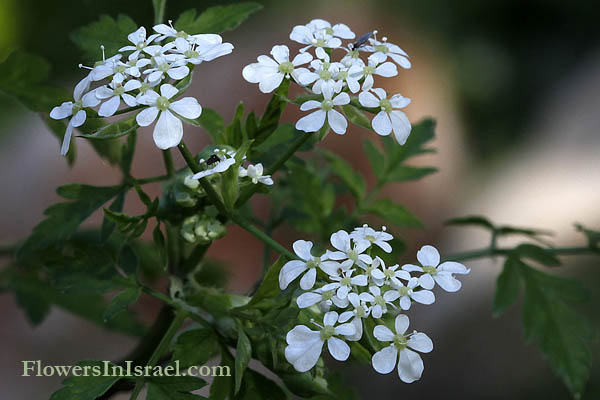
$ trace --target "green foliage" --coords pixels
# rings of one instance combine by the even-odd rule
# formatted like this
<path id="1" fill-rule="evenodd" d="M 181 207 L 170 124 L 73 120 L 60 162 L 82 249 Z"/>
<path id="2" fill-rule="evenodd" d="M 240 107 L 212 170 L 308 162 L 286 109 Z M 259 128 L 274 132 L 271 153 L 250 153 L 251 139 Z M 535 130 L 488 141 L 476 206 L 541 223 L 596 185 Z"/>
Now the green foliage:
<path id="1" fill-rule="evenodd" d="M 190 330 L 183 333 L 177 338 L 171 362 L 178 360 L 181 368 L 186 368 L 195 365 L 203 365 L 219 353 L 219 340 L 212 328 L 205 327 Z"/>
<path id="2" fill-rule="evenodd" d="M 244 2 L 235 4 L 223 6 L 217 6 L 208 8 L 198 16 L 196 10 L 192 9 L 182 13 L 176 21 L 174 25 L 177 30 L 184 31 L 189 34 L 210 33 L 220 33 L 235 29 L 252 14 L 262 8 L 260 4 L 252 2 Z"/>
<path id="3" fill-rule="evenodd" d="M 585 227 L 580 224 L 575 224 L 575 226 L 576 230 L 584 234 L 588 241 L 588 245 L 589 247 L 598 251 L 598 247 L 600 243 L 600 231 L 597 231 L 591 230 Z"/>
<path id="4" fill-rule="evenodd" d="M 529 266 L 519 258 L 522 254 L 516 251 L 508 258 L 498 279 L 493 312 L 498 315 L 504 312 L 517 298 L 522 284 L 525 292 L 522 319 L 526 340 L 536 341 L 541 352 L 548 360 L 553 369 L 563 380 L 567 386 L 576 397 L 582 395 L 591 365 L 591 356 L 587 345 L 596 336 L 587 319 L 565 303 L 565 301 L 584 301 L 589 294 L 575 281 L 550 275 Z"/>
<path id="5" fill-rule="evenodd" d="M 541 242 L 544 243 L 544 242 L 541 236 L 545 236 L 552 235 L 552 233 L 548 231 L 502 225 L 504 226 L 497 226 L 484 217 L 480 216 L 467 216 L 463 217 L 455 218 L 446 221 L 446 225 L 461 226 L 477 226 L 489 230 L 494 238 L 502 236 L 515 235 L 522 235 Z"/>
<path id="6" fill-rule="evenodd" d="M 235 388 L 234 393 L 237 394 L 241 388 L 242 380 L 245 371 L 251 358 L 252 354 L 252 347 L 250 341 L 247 336 L 242 327 L 240 326 L 238 329 L 238 338 L 236 350 L 235 365 Z"/>
<path id="7" fill-rule="evenodd" d="M 118 186 L 98 187 L 80 184 L 73 184 L 59 187 L 56 192 L 63 197 L 75 201 L 54 204 L 43 212 L 48 217 L 35 227 L 32 234 L 19 249 L 18 257 L 24 257 L 38 250 L 43 249 L 52 244 L 66 240 L 75 232 L 82 222 L 86 219 L 96 210 L 124 189 L 122 186 Z"/>
<path id="8" fill-rule="evenodd" d="M 121 312 L 127 309 L 127 307 L 134 303 L 138 300 L 141 293 L 141 287 L 133 287 L 124 290 L 114 297 L 109 304 L 104 314 L 104 319 L 108 321 Z"/>
<path id="9" fill-rule="evenodd" d="M 66 379 L 62 382 L 64 387 L 55 392 L 50 398 L 50 400 L 94 400 L 105 393 L 115 383 L 120 379 L 119 376 L 92 376 L 91 373 L 96 368 L 101 375 L 105 368 L 103 361 L 82 361 L 76 364 L 82 368 L 87 368 L 90 372 L 89 376 L 73 376 Z M 112 368 L 113 364 L 109 364 L 108 369 Z"/>
<path id="10" fill-rule="evenodd" d="M 148 379 L 148 387 L 147 400 L 190 400 L 203 399 L 204 397 L 190 393 L 205 386 L 206 382 L 201 378 L 193 376 L 180 376 L 166 377 L 153 377 Z"/>
<path id="11" fill-rule="evenodd" d="M 269 138 L 277 129 L 282 115 L 287 103 L 285 99 L 289 91 L 290 81 L 288 80 L 284 80 L 278 89 L 274 93 L 266 108 L 264 113 L 257 126 L 253 131 L 253 135 L 248 138 L 254 139 L 256 144 L 259 145 Z"/>
<path id="12" fill-rule="evenodd" d="M 201 116 L 197 120 L 200 126 L 204 128 L 212 139 L 213 143 L 218 143 L 218 138 L 224 134 L 225 129 L 223 120 L 221 116 L 217 113 L 211 109 L 203 108 Z"/>
<path id="13" fill-rule="evenodd" d="M 100 16 L 99 20 L 88 25 L 80 28 L 71 34 L 71 40 L 75 43 L 82 53 L 82 57 L 88 62 L 95 62 L 102 59 L 101 45 L 105 46 L 105 53 L 107 58 L 117 54 L 119 48 L 129 45 L 127 36 L 138 28 L 137 24 L 129 17 L 120 13 L 116 19 L 106 15 Z"/>
<path id="14" fill-rule="evenodd" d="M 322 152 L 329 164 L 330 169 L 336 176 L 340 178 L 346 187 L 347 187 L 357 200 L 364 198 L 366 190 L 366 184 L 362 175 L 354 170 L 350 164 L 335 154 L 327 151 L 322 150 Z"/>
<path id="15" fill-rule="evenodd" d="M 408 228 L 422 228 L 423 226 L 422 222 L 410 212 L 400 205 L 395 203 L 391 200 L 386 198 L 379 198 L 372 203 L 363 211 L 376 215 L 393 224 L 399 227 Z"/>
<path id="16" fill-rule="evenodd" d="M 86 123 L 79 128 L 86 134 L 80 137 L 88 139 L 99 140 L 108 140 L 118 138 L 136 131 L 139 126 L 136 121 L 136 113 L 130 116 L 115 122 L 104 125 L 100 117 L 86 119 Z M 95 127 L 100 126 L 99 129 Z"/>
<path id="17" fill-rule="evenodd" d="M 280 256 L 272 266 L 268 268 L 260 285 L 255 293 L 245 307 L 269 308 L 273 306 L 272 299 L 276 297 L 281 291 L 279 285 L 279 274 L 286 261 L 285 256 Z"/>
<path id="18" fill-rule="evenodd" d="M 371 130 L 371 123 L 369 119 L 365 115 L 365 114 L 352 104 L 344 105 L 343 104 L 342 109 L 345 115 L 350 122 L 365 129 Z"/>
<path id="19" fill-rule="evenodd" d="M 243 161 L 244 157 L 252 144 L 252 141 L 245 141 L 237 150 L 235 156 L 235 163 L 222 174 L 221 183 L 221 194 L 225 207 L 228 211 L 232 211 L 239 195 L 239 186 L 238 171 Z"/>

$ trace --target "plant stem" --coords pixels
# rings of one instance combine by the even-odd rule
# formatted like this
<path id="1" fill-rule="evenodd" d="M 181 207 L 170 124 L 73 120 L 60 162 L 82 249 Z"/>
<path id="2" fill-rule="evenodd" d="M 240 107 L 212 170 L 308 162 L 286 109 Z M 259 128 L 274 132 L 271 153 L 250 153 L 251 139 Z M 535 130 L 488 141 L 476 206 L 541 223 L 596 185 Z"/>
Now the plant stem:
<path id="1" fill-rule="evenodd" d="M 462 261 L 491 256 L 506 256 L 515 250 L 511 248 L 493 248 L 490 247 L 482 249 L 458 253 L 444 258 L 444 260 Z M 596 254 L 600 254 L 600 249 L 589 247 L 566 247 L 562 248 L 545 248 L 545 250 L 554 255 L 558 256 L 575 255 Z"/>
<path id="2" fill-rule="evenodd" d="M 157 182 L 163 181 L 169 179 L 169 176 L 165 175 L 160 175 L 162 176 L 157 176 L 139 179 L 137 181 L 139 185 L 142 185 Z"/>
<path id="3" fill-rule="evenodd" d="M 155 24 L 160 24 L 163 22 L 164 18 L 165 8 L 166 4 L 166 0 L 154 0 L 152 1 L 153 5 L 155 18 L 154 21 Z"/>
<path id="4" fill-rule="evenodd" d="M 204 178 L 200 178 L 199 182 L 202 187 L 203 188 L 212 204 L 214 204 L 222 215 L 226 217 L 229 215 L 225 207 L 218 194 L 209 182 Z M 194 173 L 201 172 L 202 169 L 196 161 L 183 140 L 182 140 L 178 146 L 181 153 L 187 164 Z"/>
<path id="5" fill-rule="evenodd" d="M 189 314 L 187 311 L 180 309 L 176 311 L 175 317 L 148 361 L 147 366 L 154 367 L 161 356 L 165 353 L 173 338 Z M 138 378 L 130 398 L 130 400 L 136 400 L 144 385 L 144 381 L 142 378 Z"/>
<path id="6" fill-rule="evenodd" d="M 265 173 L 265 175 L 273 175 L 295 152 L 315 133 L 302 133 L 297 137 L 287 151 L 281 155 L 277 161 L 270 167 L 269 167 Z M 242 205 L 255 193 L 258 188 L 258 185 L 253 185 L 246 188 L 240 195 L 240 196 L 236 202 L 236 207 L 240 207 Z"/>
<path id="7" fill-rule="evenodd" d="M 165 150 L 162 150 L 162 153 L 165 166 L 168 178 L 169 177 L 173 177 L 175 173 L 175 171 L 172 154 L 169 148 Z"/>
<path id="8" fill-rule="evenodd" d="M 232 214 L 231 218 L 234 222 L 247 231 L 260 240 L 266 245 L 291 260 L 298 259 L 298 257 L 292 253 L 280 244 L 274 240 L 269 236 L 253 225 L 249 223 L 242 218 L 238 215 Z"/>

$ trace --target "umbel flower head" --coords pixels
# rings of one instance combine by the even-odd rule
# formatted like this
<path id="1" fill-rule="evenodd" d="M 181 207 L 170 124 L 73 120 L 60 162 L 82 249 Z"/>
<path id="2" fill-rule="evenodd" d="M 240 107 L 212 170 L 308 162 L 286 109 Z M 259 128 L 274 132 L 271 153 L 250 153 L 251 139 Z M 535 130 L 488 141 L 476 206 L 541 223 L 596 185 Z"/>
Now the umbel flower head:
<path id="1" fill-rule="evenodd" d="M 208 62 L 232 52 L 233 46 L 229 43 L 224 43 L 218 34 L 205 34 L 191 35 L 175 29 L 169 20 L 169 24 L 160 24 L 153 27 L 155 33 L 148 35 L 145 28 L 141 27 L 126 37 L 130 44 L 119 49 L 120 53 L 106 59 L 102 45 L 103 59 L 93 67 L 82 67 L 90 70 L 89 75 L 76 85 L 73 96 L 74 100 L 54 108 L 50 114 L 53 119 L 69 118 L 60 154 L 67 154 L 74 127 L 79 127 L 86 122 L 86 109 L 100 105 L 98 112 L 99 117 L 109 117 L 124 112 L 137 112 L 136 121 L 139 126 L 147 126 L 157 120 L 153 134 L 156 146 L 161 149 L 177 146 L 183 137 L 183 122 L 199 118 L 203 109 L 194 97 L 178 98 L 185 79 L 191 79 L 190 75 L 194 67 L 204 62 Z M 98 83 L 99 87 L 91 88 L 92 83 Z M 128 109 L 120 108 L 124 102 Z"/>
<path id="2" fill-rule="evenodd" d="M 249 64 L 243 68 L 242 75 L 249 83 L 258 83 L 260 92 L 269 93 L 274 91 L 287 79 L 297 84 L 305 90 L 305 99 L 297 101 L 302 111 L 316 110 L 297 121 L 295 129 L 309 133 L 330 129 L 339 134 L 346 133 L 348 123 L 344 115 L 348 112 L 369 112 L 375 114 L 371 124 L 373 130 L 380 135 L 388 135 L 393 132 L 395 140 L 401 145 L 405 143 L 411 131 L 411 124 L 403 112 L 399 110 L 411 103 L 409 99 L 397 93 L 388 99 L 384 90 L 375 86 L 378 78 L 389 78 L 398 75 L 398 66 L 406 70 L 411 66 L 408 56 L 399 46 L 388 42 L 385 36 L 381 41 L 377 39 L 377 31 L 371 31 L 354 42 L 355 35 L 346 24 L 333 24 L 322 19 L 315 19 L 304 25 L 294 26 L 289 39 L 304 46 L 294 54 L 290 55 L 290 49 L 285 45 L 277 45 L 272 48 L 270 57 L 266 55 L 259 55 L 258 62 Z"/>
<path id="3" fill-rule="evenodd" d="M 423 268 L 406 263 L 401 270 L 398 264 L 387 267 L 379 256 L 372 257 L 368 254 L 378 249 L 388 252 L 393 250 L 389 243 L 394 237 L 384 229 L 378 231 L 366 225 L 357 228 L 350 234 L 342 230 L 331 235 L 330 241 L 335 251 L 327 250 L 316 252 L 312 242 L 299 240 L 294 243 L 294 250 L 300 260 L 290 260 L 282 267 L 279 277 L 281 290 L 287 289 L 300 275 L 299 291 L 296 301 L 301 313 L 307 310 L 311 316 L 323 313 L 323 325 L 311 321 L 311 326 L 297 325 L 286 335 L 285 357 L 299 372 L 305 372 L 315 366 L 326 342 L 329 353 L 337 360 L 343 361 L 348 358 L 351 350 L 346 341 L 357 341 L 361 339 L 365 330 L 375 326 L 370 334 L 383 345 L 374 349 L 372 356 L 372 366 L 378 373 L 388 373 L 397 367 L 398 375 L 403 382 L 410 383 L 420 379 L 424 369 L 424 365 L 419 353 L 427 353 L 433 350 L 432 341 L 426 334 L 414 331 L 408 333 L 409 317 L 403 313 L 411 308 L 412 302 L 431 306 L 435 301 L 432 282 L 437 278 L 448 288 L 461 288 L 452 274 L 467 274 L 470 270 L 456 262 L 446 262 L 436 267 L 440 259 L 439 254 L 433 246 L 424 246 L 416 255 Z"/>

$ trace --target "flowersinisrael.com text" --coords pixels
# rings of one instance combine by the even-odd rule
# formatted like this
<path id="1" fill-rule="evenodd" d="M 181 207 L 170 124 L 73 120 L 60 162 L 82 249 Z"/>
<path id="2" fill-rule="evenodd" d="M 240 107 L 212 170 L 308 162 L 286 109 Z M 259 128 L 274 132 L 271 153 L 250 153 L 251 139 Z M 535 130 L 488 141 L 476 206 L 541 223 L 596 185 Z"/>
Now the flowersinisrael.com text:
<path id="1" fill-rule="evenodd" d="M 181 370 L 179 360 L 175 361 L 173 365 L 163 366 L 152 366 L 133 365 L 133 361 L 125 361 L 124 365 L 116 365 L 108 361 L 102 361 L 100 365 L 72 365 L 66 366 L 48 365 L 44 365 L 41 360 L 32 360 L 28 361 L 22 361 L 23 365 L 23 377 L 36 376 L 34 377 L 72 376 L 115 377 L 113 376 L 126 377 L 173 376 L 231 376 L 230 366 L 192 366 Z"/>

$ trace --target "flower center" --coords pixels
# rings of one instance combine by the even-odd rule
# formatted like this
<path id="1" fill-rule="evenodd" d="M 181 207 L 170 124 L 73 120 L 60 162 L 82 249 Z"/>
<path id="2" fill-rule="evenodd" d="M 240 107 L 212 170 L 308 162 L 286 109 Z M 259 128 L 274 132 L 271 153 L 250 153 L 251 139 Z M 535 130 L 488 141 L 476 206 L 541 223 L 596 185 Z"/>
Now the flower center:
<path id="1" fill-rule="evenodd" d="M 372 243 L 375 242 L 376 238 L 374 236 L 370 235 L 366 235 L 365 238 L 366 239 Z"/>
<path id="2" fill-rule="evenodd" d="M 318 47 L 325 47 L 326 43 L 326 41 L 322 39 L 318 39 L 316 42 L 315 46 Z"/>
<path id="3" fill-rule="evenodd" d="M 430 266 L 423 266 L 423 268 L 424 272 L 431 275 L 435 275 L 437 274 L 437 270 L 436 267 Z"/>
<path id="4" fill-rule="evenodd" d="M 355 315 L 359 318 L 364 318 L 366 314 L 366 312 L 363 306 L 361 305 L 360 305 L 356 308 L 355 313 Z"/>
<path id="5" fill-rule="evenodd" d="M 407 296 L 410 294 L 411 294 L 412 290 L 409 288 L 404 286 L 404 287 L 399 288 L 398 291 L 402 297 Z"/>
<path id="6" fill-rule="evenodd" d="M 346 71 L 339 71 L 337 75 L 337 79 L 340 80 L 345 80 L 348 76 L 348 72 Z"/>
<path id="7" fill-rule="evenodd" d="M 391 278 L 395 276 L 395 271 L 394 271 L 390 269 L 386 269 L 384 272 L 384 273 L 387 278 Z"/>
<path id="8" fill-rule="evenodd" d="M 168 63 L 161 63 L 163 64 L 159 64 L 157 69 L 162 72 L 164 73 L 168 71 L 170 68 Z"/>
<path id="9" fill-rule="evenodd" d="M 135 67 L 137 63 L 138 60 L 133 59 L 133 60 L 128 61 L 127 64 L 130 67 Z"/>
<path id="10" fill-rule="evenodd" d="M 359 53 L 358 50 L 353 50 L 349 52 L 348 51 L 348 56 L 350 56 L 352 58 L 357 59 L 359 57 Z"/>
<path id="11" fill-rule="evenodd" d="M 312 259 L 307 261 L 306 265 L 308 269 L 312 269 L 317 267 L 319 266 L 321 261 L 319 258 L 316 257 Z"/>
<path id="12" fill-rule="evenodd" d="M 381 44 L 383 45 L 379 45 L 375 46 L 375 48 L 376 52 L 380 52 L 384 53 L 384 54 L 389 52 L 389 50 L 386 45 Z"/>
<path id="13" fill-rule="evenodd" d="M 189 34 L 183 31 L 179 31 L 178 33 L 177 31 L 176 37 L 185 38 L 189 37 Z"/>
<path id="14" fill-rule="evenodd" d="M 148 91 L 151 87 L 147 82 L 143 82 L 140 87 L 139 90 L 142 94 Z"/>
<path id="15" fill-rule="evenodd" d="M 370 66 L 365 66 L 363 69 L 364 76 L 365 75 L 372 75 L 374 73 L 375 69 L 374 67 Z"/>
<path id="16" fill-rule="evenodd" d="M 349 277 L 344 277 L 340 282 L 341 285 L 344 286 L 349 286 L 351 283 L 351 278 Z"/>
<path id="17" fill-rule="evenodd" d="M 187 58 L 195 58 L 199 57 L 199 53 L 193 50 L 188 50 L 184 52 L 184 56 Z"/>
<path id="18" fill-rule="evenodd" d="M 407 340 L 405 336 L 402 334 L 399 333 L 395 335 L 393 341 L 394 346 L 399 350 L 406 348 L 407 344 Z"/>
<path id="19" fill-rule="evenodd" d="M 324 292 L 323 292 L 321 296 L 323 301 L 331 300 L 334 295 L 334 291 L 332 290 Z"/>
<path id="20" fill-rule="evenodd" d="M 332 75 L 330 71 L 324 69 L 319 72 L 319 76 L 321 80 L 330 80 L 332 77 Z"/>
<path id="21" fill-rule="evenodd" d="M 329 35 L 333 35 L 334 34 L 334 30 L 330 27 L 326 27 L 328 28 L 325 28 L 325 33 Z"/>
<path id="22" fill-rule="evenodd" d="M 291 62 L 287 61 L 285 62 L 283 62 L 279 65 L 278 70 L 281 73 L 286 74 L 290 74 L 293 72 L 294 68 L 293 64 Z"/>
<path id="23" fill-rule="evenodd" d="M 382 295 L 378 295 L 374 297 L 374 300 L 375 304 L 379 305 L 385 308 L 386 302 Z"/>
<path id="24" fill-rule="evenodd" d="M 116 96 L 121 96 L 124 92 L 125 94 L 125 89 L 120 85 L 119 85 L 114 89 L 113 90 L 113 95 Z"/>
<path id="25" fill-rule="evenodd" d="M 142 50 L 145 46 L 145 42 L 141 42 L 137 44 L 136 45 L 136 49 L 138 50 Z"/>
<path id="26" fill-rule="evenodd" d="M 335 330 L 333 326 L 327 325 L 322 329 L 320 333 L 321 339 L 325 341 L 329 339 L 335 334 Z"/>
<path id="27" fill-rule="evenodd" d="M 168 109 L 170 104 L 168 99 L 166 97 L 162 96 L 160 96 L 156 101 L 156 105 L 159 110 L 164 111 Z"/>
<path id="28" fill-rule="evenodd" d="M 355 262 L 358 260 L 358 253 L 354 250 L 350 250 L 347 254 L 348 259 L 349 259 Z"/>
<path id="29" fill-rule="evenodd" d="M 387 113 L 389 113 L 394 110 L 393 109 L 391 102 L 387 99 L 384 99 L 380 100 L 380 107 Z"/>
<path id="30" fill-rule="evenodd" d="M 72 115 L 74 115 L 78 113 L 83 107 L 82 105 L 82 101 L 80 100 L 73 103 L 72 110 Z"/>
<path id="31" fill-rule="evenodd" d="M 119 65 L 115 68 L 115 72 L 118 73 L 122 73 L 126 71 L 127 67 L 126 65 Z"/>
<path id="32" fill-rule="evenodd" d="M 330 100 L 324 100 L 321 105 L 322 110 L 327 111 L 329 111 L 334 108 L 332 107 L 334 106 L 332 101 Z"/>

